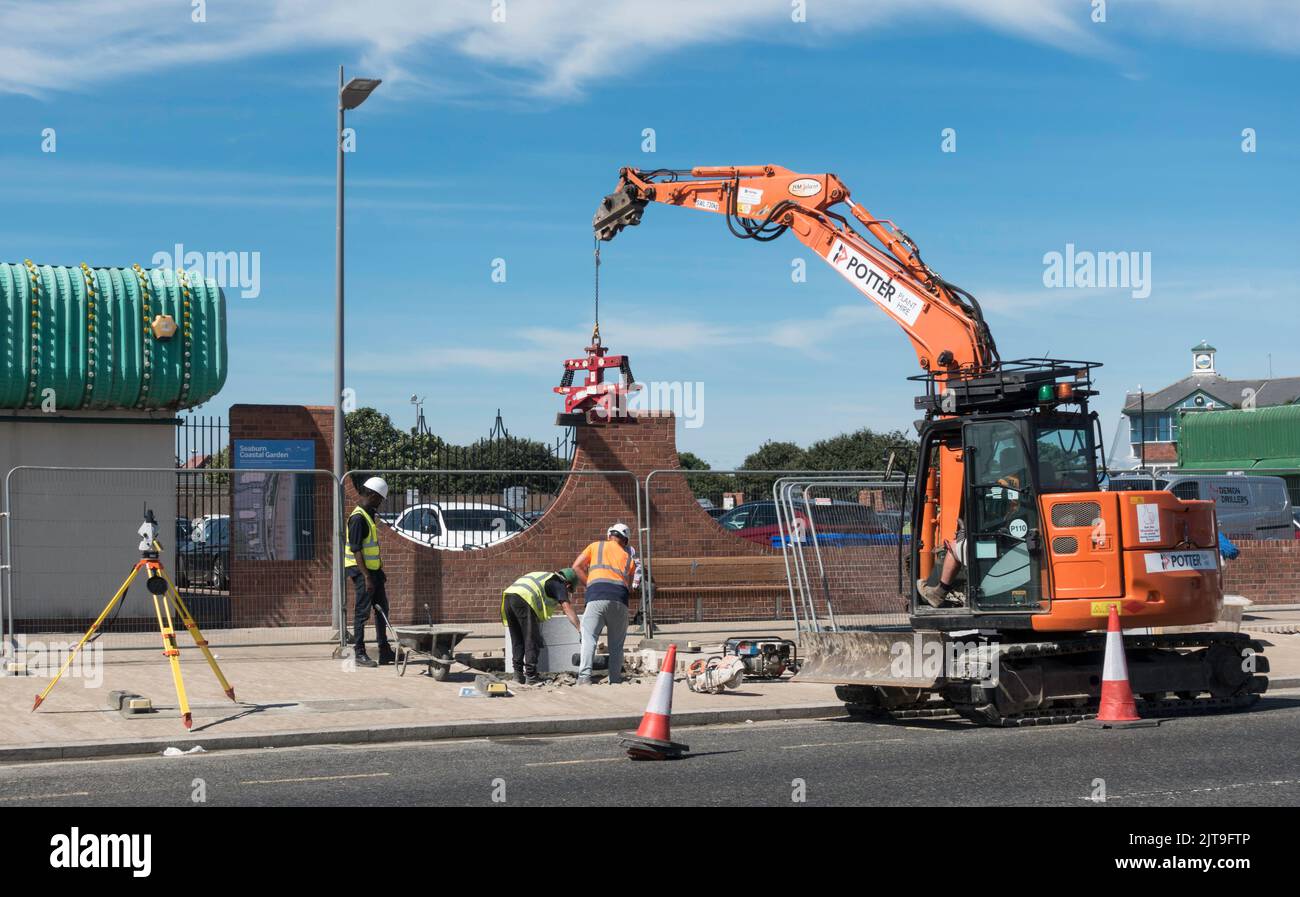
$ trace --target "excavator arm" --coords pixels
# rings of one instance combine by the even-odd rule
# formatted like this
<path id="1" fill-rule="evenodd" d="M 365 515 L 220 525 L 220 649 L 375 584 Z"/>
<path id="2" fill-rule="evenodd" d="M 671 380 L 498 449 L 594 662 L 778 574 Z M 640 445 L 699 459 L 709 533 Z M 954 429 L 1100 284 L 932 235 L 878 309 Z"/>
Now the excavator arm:
<path id="1" fill-rule="evenodd" d="M 592 222 L 597 239 L 608 242 L 625 228 L 639 223 L 646 205 L 652 201 L 725 215 L 730 231 L 737 237 L 767 242 L 789 231 L 892 318 L 908 335 L 923 369 L 940 377 L 991 370 L 1000 362 L 997 349 L 977 301 L 970 294 L 943 279 L 923 261 L 915 243 L 889 219 L 878 219 L 852 200 L 848 189 L 834 174 L 800 174 L 774 165 L 700 167 L 684 170 L 622 168 L 617 189 L 603 200 Z M 843 204 L 856 222 L 880 243 L 877 247 L 834 207 Z"/>

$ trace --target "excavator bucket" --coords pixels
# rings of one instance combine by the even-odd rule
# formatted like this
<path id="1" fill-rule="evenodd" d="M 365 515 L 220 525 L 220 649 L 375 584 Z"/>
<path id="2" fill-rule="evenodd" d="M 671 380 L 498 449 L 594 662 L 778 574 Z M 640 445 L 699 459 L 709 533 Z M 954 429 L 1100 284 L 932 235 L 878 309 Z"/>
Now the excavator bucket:
<path id="1" fill-rule="evenodd" d="M 869 685 L 908 688 L 933 688 L 942 681 L 942 662 L 935 664 L 934 659 L 944 657 L 944 637 L 939 631 L 889 630 L 801 633 L 799 645 L 801 664 L 795 681 L 847 685 Z"/>
<path id="2" fill-rule="evenodd" d="M 647 201 L 636 197 L 635 188 L 630 185 L 604 197 L 593 219 L 593 229 L 597 238 L 602 241 L 609 241 L 625 227 L 639 224 Z"/>

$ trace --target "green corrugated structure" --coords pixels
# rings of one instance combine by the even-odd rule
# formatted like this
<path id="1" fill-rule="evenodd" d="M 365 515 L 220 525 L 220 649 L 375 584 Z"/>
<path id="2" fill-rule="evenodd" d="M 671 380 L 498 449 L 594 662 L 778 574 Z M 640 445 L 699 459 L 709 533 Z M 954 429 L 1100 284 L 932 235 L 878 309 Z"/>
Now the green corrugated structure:
<path id="1" fill-rule="evenodd" d="M 1180 419 L 1180 433 L 1178 445 L 1179 466 L 1199 470 L 1238 470 L 1277 471 L 1300 470 L 1300 404 L 1243 410 L 1203 411 L 1184 413 Z"/>
<path id="2" fill-rule="evenodd" d="M 41 408 L 52 388 L 56 410 L 183 409 L 203 403 L 223 388 L 227 372 L 225 298 L 214 279 L 162 269 L 47 266 L 27 263 L 0 263 L 0 409 Z M 176 326 L 174 335 L 160 338 L 152 325 L 160 316 L 172 318 Z"/>

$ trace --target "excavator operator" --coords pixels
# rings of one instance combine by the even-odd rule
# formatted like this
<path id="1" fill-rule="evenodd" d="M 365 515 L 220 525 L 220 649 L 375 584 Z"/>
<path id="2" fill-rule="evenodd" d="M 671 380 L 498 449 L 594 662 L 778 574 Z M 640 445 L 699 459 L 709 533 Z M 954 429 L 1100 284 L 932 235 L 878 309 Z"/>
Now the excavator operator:
<path id="1" fill-rule="evenodd" d="M 1014 460 L 1016 453 L 1004 451 L 996 454 L 989 475 L 998 485 L 981 496 L 981 529 L 1002 529 L 1019 516 L 1021 491 L 1024 472 L 1018 468 Z M 967 595 L 953 586 L 957 576 L 967 563 L 967 537 L 965 523 L 965 502 L 964 497 L 958 512 L 956 538 L 944 541 L 945 555 L 938 583 L 930 583 L 923 579 L 917 580 L 917 588 L 921 598 L 930 606 L 935 608 L 965 604 Z"/>

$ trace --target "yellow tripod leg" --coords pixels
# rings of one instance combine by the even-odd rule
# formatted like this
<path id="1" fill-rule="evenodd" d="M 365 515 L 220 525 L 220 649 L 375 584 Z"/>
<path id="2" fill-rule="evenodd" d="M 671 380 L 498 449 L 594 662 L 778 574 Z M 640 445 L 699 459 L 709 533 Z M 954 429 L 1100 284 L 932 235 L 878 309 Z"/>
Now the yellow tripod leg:
<path id="1" fill-rule="evenodd" d="M 137 563 L 125 580 L 122 585 L 84 635 L 64 662 L 57 674 L 41 693 L 35 697 L 32 709 L 34 711 L 38 708 L 67 670 L 81 649 L 102 624 L 117 604 L 123 599 L 142 564 Z"/>
<path id="2" fill-rule="evenodd" d="M 202 634 L 188 609 L 180 597 L 179 592 L 171 581 L 164 569 L 160 566 L 159 571 L 167 580 L 169 587 L 168 597 L 174 601 L 179 616 L 196 644 L 200 648 L 226 695 L 233 701 L 237 701 L 233 688 L 226 679 L 216 660 L 210 651 L 208 643 Z"/>
<path id="3" fill-rule="evenodd" d="M 189 730 L 192 726 L 192 716 L 185 690 L 180 665 L 179 652 L 169 610 L 165 597 L 160 608 L 159 595 L 152 595 L 156 613 L 164 645 L 164 655 L 169 659 L 184 727 Z M 164 610 L 167 614 L 164 621 Z"/>

